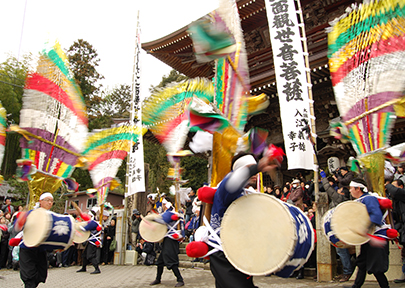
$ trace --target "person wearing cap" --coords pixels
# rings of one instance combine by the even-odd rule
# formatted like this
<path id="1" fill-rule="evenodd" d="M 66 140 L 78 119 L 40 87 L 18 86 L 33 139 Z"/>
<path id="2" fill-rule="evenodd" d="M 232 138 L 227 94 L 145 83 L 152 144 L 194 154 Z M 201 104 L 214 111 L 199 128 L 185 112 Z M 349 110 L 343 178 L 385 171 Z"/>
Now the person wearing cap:
<path id="1" fill-rule="evenodd" d="M 192 211 L 193 207 L 193 205 L 192 205 L 195 198 L 197 197 L 195 191 L 191 190 L 189 194 L 188 193 L 189 200 L 186 200 L 186 204 L 185 202 L 186 208 L 186 214 L 185 223 L 186 223 L 190 220 L 193 213 Z"/>
<path id="2" fill-rule="evenodd" d="M 5 213 L 9 212 L 12 215 L 14 212 L 15 211 L 13 206 L 11 204 L 11 198 L 7 197 L 5 200 L 4 204 L 2 205 L 1 210 Z"/>
<path id="3" fill-rule="evenodd" d="M 304 193 L 300 184 L 302 182 L 298 179 L 294 179 L 292 183 L 292 186 L 289 198 L 293 203 L 296 206 L 303 211 L 304 211 L 304 205 L 303 201 Z"/>
<path id="4" fill-rule="evenodd" d="M 221 223 L 226 210 L 230 206 L 233 201 L 246 194 L 252 193 L 252 189 L 244 189 L 249 185 L 254 186 L 256 183 L 256 174 L 260 172 L 269 172 L 276 169 L 277 165 L 269 163 L 269 160 L 265 157 L 258 162 L 252 154 L 242 152 L 233 157 L 231 164 L 232 171 L 228 173 L 219 185 L 217 190 L 214 195 L 213 203 L 211 213 L 210 226 L 219 234 Z M 227 259 L 223 251 L 218 251 L 210 255 L 210 268 L 212 273 L 215 278 L 216 288 L 251 288 L 256 287 L 253 283 L 253 277 L 242 272 L 235 268 Z"/>
<path id="5" fill-rule="evenodd" d="M 142 220 L 141 215 L 141 214 L 137 209 L 133 209 L 132 214 L 132 224 L 131 228 L 132 236 L 132 240 L 133 246 L 136 246 L 137 242 L 140 237 L 139 236 L 139 226 Z"/>
<path id="6" fill-rule="evenodd" d="M 20 277 L 24 283 L 25 288 L 30 288 L 37 287 L 41 282 L 45 283 L 47 276 L 48 265 L 47 258 L 47 251 L 43 248 L 41 246 L 37 247 L 26 247 L 22 241 L 20 247 L 19 257 L 20 271 Z M 54 201 L 53 194 L 46 192 L 40 195 L 39 202 L 39 207 L 48 210 L 52 208 Z M 22 215 L 21 215 L 20 217 L 26 217 Z"/>
<path id="7" fill-rule="evenodd" d="M 322 184 L 328 196 L 329 202 L 329 209 L 335 208 L 336 206 L 345 201 L 350 200 L 348 196 L 343 193 L 339 193 L 339 189 L 340 190 L 344 188 L 338 188 L 336 181 L 333 177 L 326 177 L 324 170 L 320 169 L 320 173 L 322 180 Z M 344 282 L 348 281 L 353 273 L 354 269 L 352 264 L 351 259 L 350 249 L 346 248 L 335 247 L 336 252 L 339 256 L 340 260 L 341 260 L 343 273 L 340 278 L 339 282 Z"/>
<path id="8" fill-rule="evenodd" d="M 336 170 L 333 176 L 333 178 L 337 181 L 338 181 L 339 188 L 344 187 L 348 188 L 350 183 L 354 178 L 354 176 L 353 172 L 349 171 L 349 170 L 346 166 L 342 166 Z"/>
<path id="9" fill-rule="evenodd" d="M 383 214 L 381 210 L 379 200 L 367 192 L 366 182 L 363 179 L 355 178 L 349 184 L 351 196 L 359 202 L 365 205 L 371 221 L 375 226 L 375 230 L 374 235 L 370 235 L 370 241 L 362 245 L 361 248 L 360 253 L 356 260 L 356 264 L 358 267 L 358 272 L 354 284 L 351 286 L 344 286 L 346 287 L 357 288 L 361 287 L 364 283 L 367 273 L 374 274 L 381 288 L 388 288 L 389 286 L 385 273 L 388 269 L 389 263 L 389 246 L 386 239 L 390 239 L 387 232 L 389 227 L 385 223 Z"/>

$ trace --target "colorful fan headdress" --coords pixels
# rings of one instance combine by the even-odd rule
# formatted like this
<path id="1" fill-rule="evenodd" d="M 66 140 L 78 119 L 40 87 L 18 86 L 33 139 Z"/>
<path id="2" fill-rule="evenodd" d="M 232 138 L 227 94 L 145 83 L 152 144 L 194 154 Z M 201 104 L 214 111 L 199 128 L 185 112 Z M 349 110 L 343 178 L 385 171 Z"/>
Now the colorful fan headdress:
<path id="1" fill-rule="evenodd" d="M 137 142 L 139 135 L 143 134 L 148 130 L 133 126 L 121 126 L 119 127 L 102 130 L 94 133 L 88 137 L 83 154 L 86 159 L 87 164 L 95 189 L 97 189 L 98 205 L 103 205 L 107 199 L 108 191 L 116 188 L 120 184 L 115 178 L 119 168 L 133 145 Z"/>
<path id="2" fill-rule="evenodd" d="M 212 102 L 213 98 L 213 85 L 206 79 L 195 78 L 179 83 L 173 84 L 153 94 L 148 98 L 144 100 L 142 108 L 142 121 L 144 125 L 150 129 L 155 136 L 166 149 L 168 153 L 175 153 L 183 148 L 189 130 L 187 109 L 194 96 L 207 103 Z"/>
<path id="3" fill-rule="evenodd" d="M 23 106 L 20 112 L 20 127 L 16 126 L 10 127 L 10 131 L 15 131 L 23 135 L 20 142 L 23 160 L 31 160 L 37 171 L 28 177 L 29 182 L 30 196 L 29 206 L 32 207 L 43 191 L 54 192 L 59 188 L 64 178 L 68 178 L 72 173 L 79 157 L 84 147 L 85 140 L 87 136 L 87 118 L 86 109 L 81 92 L 74 79 L 69 67 L 67 58 L 57 42 L 52 48 L 42 51 L 38 62 L 37 71 L 28 75 L 26 81 L 23 98 Z"/>
<path id="4" fill-rule="evenodd" d="M 247 60 L 247 56 L 237 6 L 234 0 L 220 0 L 218 9 L 207 15 L 205 19 L 197 21 L 191 24 L 189 29 L 193 43 L 197 61 L 202 62 L 206 62 L 215 59 L 215 75 L 214 79 L 215 95 L 214 102 L 222 115 L 229 119 L 233 126 L 238 130 L 243 131 L 244 124 L 246 123 L 246 112 L 245 93 L 249 91 L 249 78 Z"/>
<path id="5" fill-rule="evenodd" d="M 329 59 L 330 69 L 336 100 L 343 122 L 332 124 L 335 135 L 342 140 L 350 140 L 358 155 L 363 155 L 360 160 L 366 164 L 367 171 L 383 175 L 384 164 L 383 157 L 375 156 L 375 152 L 389 145 L 391 130 L 397 116 L 404 117 L 404 99 L 403 95 L 405 87 L 405 25 L 404 10 L 405 2 L 398 0 L 382 0 L 380 1 L 368 1 L 359 6 L 353 5 L 351 10 L 341 17 L 333 22 L 328 35 Z M 371 179 L 381 179 L 373 184 L 375 190 L 384 194 L 383 180 L 376 174 Z M 376 159 L 366 159 L 367 156 Z"/>

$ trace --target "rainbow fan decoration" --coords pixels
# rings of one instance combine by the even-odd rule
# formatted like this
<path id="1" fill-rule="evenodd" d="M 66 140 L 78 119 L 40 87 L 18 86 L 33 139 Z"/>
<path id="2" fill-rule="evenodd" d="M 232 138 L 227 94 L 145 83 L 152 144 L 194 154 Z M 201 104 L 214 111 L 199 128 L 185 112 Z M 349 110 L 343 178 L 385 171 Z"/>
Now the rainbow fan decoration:
<path id="1" fill-rule="evenodd" d="M 154 135 L 166 149 L 168 153 L 173 153 L 182 149 L 189 131 L 188 114 L 188 107 L 193 98 L 196 97 L 206 103 L 212 102 L 214 89 L 212 85 L 208 80 L 200 78 L 195 78 L 179 83 L 173 84 L 168 87 L 153 94 L 143 102 L 142 111 L 142 122 Z"/>
<path id="2" fill-rule="evenodd" d="M 350 11 L 333 22 L 328 35 L 328 49 L 330 69 L 336 100 L 343 122 L 334 124 L 334 132 L 339 138 L 349 140 L 358 154 L 362 156 L 368 170 L 380 173 L 384 169 L 383 157 L 371 155 L 376 151 L 389 146 L 391 130 L 395 122 L 396 116 L 403 117 L 405 80 L 405 21 L 404 16 L 405 2 L 398 0 L 382 0 L 380 1 L 369 1 L 359 6 L 353 5 Z M 375 190 L 381 193 L 385 190 L 382 181 L 372 183 Z M 363 157 L 375 157 L 374 161 Z"/>
<path id="3" fill-rule="evenodd" d="M 87 164 L 95 189 L 97 189 L 98 205 L 103 205 L 107 199 L 108 191 L 116 188 L 120 184 L 115 178 L 124 158 L 126 157 L 133 145 L 136 145 L 139 137 L 145 133 L 146 133 L 147 129 L 133 126 L 121 126 L 119 127 L 97 131 L 88 137 L 83 154 L 86 159 Z"/>
<path id="4" fill-rule="evenodd" d="M 9 127 L 11 131 L 15 131 L 23 135 L 20 142 L 22 150 L 22 159 L 31 160 L 37 170 L 28 182 L 30 193 L 29 207 L 32 207 L 42 192 L 54 192 L 59 188 L 64 178 L 68 178 L 72 173 L 79 157 L 84 148 L 84 144 L 87 136 L 87 118 L 86 109 L 80 89 L 76 84 L 72 73 L 69 68 L 67 57 L 57 42 L 53 47 L 45 50 L 40 55 L 36 72 L 30 73 L 27 77 L 23 97 L 23 106 L 20 112 L 20 127 L 16 126 Z"/>
<path id="5" fill-rule="evenodd" d="M 217 25 L 225 26 L 229 33 L 234 37 L 236 44 L 236 49 L 225 57 L 216 60 L 215 65 L 215 70 L 214 85 L 215 89 L 214 102 L 219 110 L 225 117 L 229 119 L 233 127 L 242 133 L 247 120 L 247 115 L 246 94 L 250 88 L 249 70 L 247 60 L 247 54 L 237 6 L 234 0 L 220 0 L 218 9 L 214 12 L 213 18 Z"/>

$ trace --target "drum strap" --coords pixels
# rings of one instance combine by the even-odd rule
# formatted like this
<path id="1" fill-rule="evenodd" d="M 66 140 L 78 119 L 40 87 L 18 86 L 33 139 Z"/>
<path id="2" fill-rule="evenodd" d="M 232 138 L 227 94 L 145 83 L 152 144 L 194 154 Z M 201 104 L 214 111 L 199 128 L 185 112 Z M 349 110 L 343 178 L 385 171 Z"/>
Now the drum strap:
<path id="1" fill-rule="evenodd" d="M 208 231 L 208 235 L 201 240 L 213 248 L 205 255 L 202 258 L 206 257 L 218 251 L 223 251 L 223 249 L 221 243 L 222 243 L 220 238 L 216 232 L 210 225 L 206 217 L 204 216 L 203 220 L 204 224 Z"/>
<path id="2" fill-rule="evenodd" d="M 170 238 L 171 238 L 173 234 L 178 234 L 178 230 L 176 229 L 178 225 L 180 222 L 180 217 L 179 220 L 176 221 L 175 224 L 171 225 L 166 225 L 168 228 L 168 230 L 165 236 L 166 238 L 166 236 Z"/>

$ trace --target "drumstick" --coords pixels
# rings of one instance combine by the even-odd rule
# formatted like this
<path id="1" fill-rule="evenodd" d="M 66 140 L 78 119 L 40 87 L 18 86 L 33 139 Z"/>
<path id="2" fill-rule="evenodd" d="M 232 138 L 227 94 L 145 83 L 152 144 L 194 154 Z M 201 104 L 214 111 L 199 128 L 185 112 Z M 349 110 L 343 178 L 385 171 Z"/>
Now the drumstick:
<path id="1" fill-rule="evenodd" d="M 77 202 L 72 201 L 71 204 L 76 210 L 79 214 L 79 215 L 83 213 L 82 212 L 81 210 L 76 203 Z"/>

